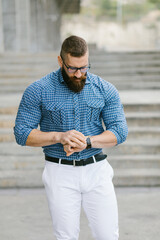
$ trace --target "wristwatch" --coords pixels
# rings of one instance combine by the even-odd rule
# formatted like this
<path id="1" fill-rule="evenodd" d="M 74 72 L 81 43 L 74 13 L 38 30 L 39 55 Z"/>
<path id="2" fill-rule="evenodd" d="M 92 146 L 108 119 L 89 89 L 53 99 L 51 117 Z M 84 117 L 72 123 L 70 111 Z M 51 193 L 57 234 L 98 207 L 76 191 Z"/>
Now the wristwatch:
<path id="1" fill-rule="evenodd" d="M 92 147 L 91 144 L 90 136 L 89 135 L 86 139 L 87 146 L 86 149 L 90 149 Z"/>

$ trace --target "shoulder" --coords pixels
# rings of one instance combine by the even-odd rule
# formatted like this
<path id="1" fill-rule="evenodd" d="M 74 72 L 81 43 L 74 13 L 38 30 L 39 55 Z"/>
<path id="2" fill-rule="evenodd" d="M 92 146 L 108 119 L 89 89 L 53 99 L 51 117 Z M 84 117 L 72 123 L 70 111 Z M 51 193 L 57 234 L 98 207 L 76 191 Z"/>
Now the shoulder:
<path id="1" fill-rule="evenodd" d="M 104 99 L 108 101 L 113 101 L 111 100 L 116 99 L 118 98 L 119 100 L 119 95 L 118 91 L 115 86 L 111 83 L 98 76 L 94 74 L 89 73 L 88 77 L 89 77 L 90 82 L 97 88 L 98 88 L 102 95 L 103 95 Z"/>
<path id="2" fill-rule="evenodd" d="M 58 80 L 58 73 L 56 72 L 52 72 L 47 75 L 36 81 L 35 81 L 27 87 L 24 93 L 26 94 L 30 93 L 37 94 L 35 95 L 42 93 L 44 90 L 51 89 L 51 87 L 54 88 L 55 83 L 56 85 L 56 80 Z"/>

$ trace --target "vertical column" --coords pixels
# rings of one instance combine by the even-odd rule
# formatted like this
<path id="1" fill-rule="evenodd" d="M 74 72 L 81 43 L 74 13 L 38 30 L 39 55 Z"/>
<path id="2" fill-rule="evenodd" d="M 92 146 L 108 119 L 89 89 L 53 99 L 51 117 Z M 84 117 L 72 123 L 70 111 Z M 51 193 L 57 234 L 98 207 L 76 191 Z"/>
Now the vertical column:
<path id="1" fill-rule="evenodd" d="M 47 0 L 46 5 L 46 10 L 47 8 L 45 19 L 46 19 L 47 33 L 48 50 L 59 50 L 60 48 L 61 43 L 60 40 L 60 36 L 61 20 L 61 16 L 60 9 L 57 4 L 57 1 L 55 0 Z"/>
<path id="2" fill-rule="evenodd" d="M 3 25 L 3 32 L 4 44 L 4 48 L 5 50 L 14 51 L 16 50 L 16 26 L 15 21 L 16 23 L 15 14 L 16 16 L 15 9 L 15 0 L 1 0 L 2 5 L 2 9 Z"/>
<path id="3" fill-rule="evenodd" d="M 55 50 L 59 49 L 60 45 L 60 31 L 61 17 L 59 9 L 57 6 L 57 4 L 56 0 L 32 0 L 30 3 L 30 7 L 31 19 L 30 17 L 31 25 L 31 50 L 34 51 L 42 51 Z"/>
<path id="4" fill-rule="evenodd" d="M 0 53 L 3 53 L 4 51 L 4 46 L 3 31 L 3 26 L 2 11 L 2 4 L 1 0 L 0 1 Z"/>
<path id="5" fill-rule="evenodd" d="M 25 51 L 29 50 L 30 40 L 30 28 L 29 30 L 30 24 L 29 22 L 30 16 L 29 12 L 30 8 L 30 0 L 16 0 L 15 4 L 16 8 L 16 39 L 17 37 L 16 46 L 17 50 L 21 51 Z"/>

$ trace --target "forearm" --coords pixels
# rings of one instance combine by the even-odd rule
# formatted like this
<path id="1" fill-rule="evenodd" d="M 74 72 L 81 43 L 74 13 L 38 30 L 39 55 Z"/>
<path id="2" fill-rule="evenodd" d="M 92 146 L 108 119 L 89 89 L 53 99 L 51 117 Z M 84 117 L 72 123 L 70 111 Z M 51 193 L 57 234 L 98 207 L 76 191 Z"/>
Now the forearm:
<path id="1" fill-rule="evenodd" d="M 26 144 L 28 146 L 39 147 L 46 146 L 58 143 L 59 141 L 60 143 L 60 137 L 61 133 L 59 132 L 43 132 L 39 130 L 35 129 L 33 129 L 29 135 L 27 139 Z"/>
<path id="2" fill-rule="evenodd" d="M 51 145 L 58 143 L 60 143 L 63 145 L 67 144 L 74 148 L 75 147 L 79 146 L 83 147 L 86 143 L 86 141 L 85 136 L 81 133 L 75 130 L 71 130 L 66 132 L 43 132 L 39 130 L 35 129 L 33 129 L 30 133 L 27 139 L 26 144 L 28 146 L 39 147 Z"/>
<path id="3" fill-rule="evenodd" d="M 91 144 L 93 148 L 103 148 L 112 147 L 116 145 L 117 143 L 117 139 L 115 135 L 116 134 L 114 134 L 110 131 L 104 131 L 103 133 L 99 135 L 91 136 Z"/>

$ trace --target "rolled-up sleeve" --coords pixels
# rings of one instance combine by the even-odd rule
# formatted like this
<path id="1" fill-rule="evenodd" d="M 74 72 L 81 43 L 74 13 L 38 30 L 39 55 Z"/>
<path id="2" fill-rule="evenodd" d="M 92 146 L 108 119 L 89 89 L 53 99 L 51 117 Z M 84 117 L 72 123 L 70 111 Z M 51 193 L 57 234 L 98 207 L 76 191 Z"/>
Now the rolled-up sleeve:
<path id="1" fill-rule="evenodd" d="M 37 83 L 39 82 L 34 82 L 36 83 L 31 84 L 25 91 L 22 97 L 19 107 L 17 115 L 15 122 L 14 131 L 15 138 L 17 143 L 22 146 L 26 145 L 26 143 L 28 136 L 33 129 L 37 129 L 39 122 L 40 124 L 41 116 L 41 86 Z"/>
<path id="2" fill-rule="evenodd" d="M 122 103 L 121 102 L 119 94 L 117 90 L 112 84 L 108 84 L 107 89 L 105 92 L 105 105 L 102 111 L 102 116 L 106 129 L 114 133 L 117 139 L 117 144 L 119 144 L 125 141 L 127 137 L 128 133 L 128 129 L 126 120 L 124 112 Z"/>

